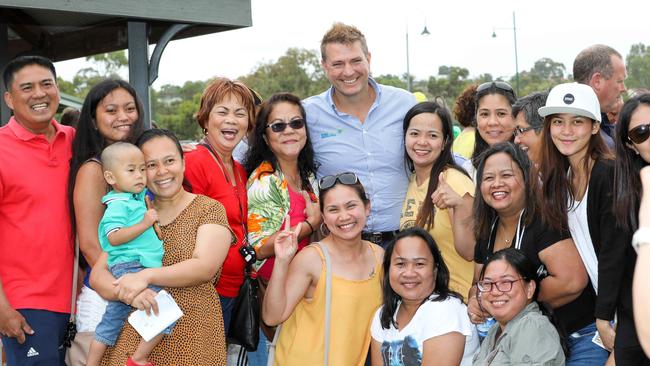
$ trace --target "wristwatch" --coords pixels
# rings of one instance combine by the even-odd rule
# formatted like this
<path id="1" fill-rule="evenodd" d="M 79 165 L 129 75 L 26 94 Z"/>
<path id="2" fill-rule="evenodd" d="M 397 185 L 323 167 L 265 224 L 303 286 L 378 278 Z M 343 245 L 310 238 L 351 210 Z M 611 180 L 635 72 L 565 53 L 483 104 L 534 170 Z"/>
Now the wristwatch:
<path id="1" fill-rule="evenodd" d="M 650 227 L 640 227 L 634 234 L 632 240 L 632 245 L 636 252 L 637 252 L 637 254 L 641 247 L 650 244 Z"/>

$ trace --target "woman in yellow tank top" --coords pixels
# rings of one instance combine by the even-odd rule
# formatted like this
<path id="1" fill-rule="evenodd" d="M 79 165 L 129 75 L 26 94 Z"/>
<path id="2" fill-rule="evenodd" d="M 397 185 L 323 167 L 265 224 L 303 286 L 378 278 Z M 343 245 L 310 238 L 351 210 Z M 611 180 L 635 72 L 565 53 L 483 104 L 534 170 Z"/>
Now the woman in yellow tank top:
<path id="1" fill-rule="evenodd" d="M 332 271 L 331 314 L 329 341 L 328 365 L 364 365 L 370 341 L 369 329 L 373 314 L 381 303 L 381 268 L 383 249 L 360 238 L 370 210 L 370 205 L 362 185 L 354 173 L 342 173 L 337 175 L 324 177 L 319 181 L 320 200 L 323 222 L 331 233 L 319 243 L 329 251 Z M 325 307 L 326 268 L 323 254 L 319 248 L 313 245 L 306 247 L 296 255 L 297 239 L 301 223 L 291 232 L 287 217 L 285 230 L 279 233 L 274 243 L 276 261 L 263 303 L 262 314 L 264 322 L 269 325 L 283 324 L 276 346 L 275 364 L 284 366 L 301 365 L 323 365 L 325 349 Z"/>

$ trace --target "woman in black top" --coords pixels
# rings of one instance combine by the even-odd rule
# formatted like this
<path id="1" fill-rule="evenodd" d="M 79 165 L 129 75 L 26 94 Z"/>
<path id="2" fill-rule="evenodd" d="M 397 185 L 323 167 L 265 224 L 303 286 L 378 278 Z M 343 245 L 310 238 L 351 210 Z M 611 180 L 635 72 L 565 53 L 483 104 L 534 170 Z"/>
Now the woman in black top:
<path id="1" fill-rule="evenodd" d="M 538 175 L 535 170 L 531 170 L 531 163 L 526 153 L 510 141 L 489 147 L 485 152 L 477 171 L 478 180 L 474 212 L 475 216 L 477 245 L 475 251 L 475 281 L 488 257 L 493 253 L 504 248 L 513 247 L 521 250 L 535 266 L 541 286 L 538 301 L 546 303 L 553 309 L 565 335 L 576 332 L 585 327 L 594 324 L 593 310 L 595 301 L 593 290 L 587 287 L 587 275 L 577 250 L 567 230 L 554 230 L 542 223 L 539 213 L 539 208 L 535 195 L 539 184 Z M 468 305 L 471 322 L 482 323 L 486 314 L 482 313 L 476 294 L 476 288 L 472 287 Z"/>
<path id="2" fill-rule="evenodd" d="M 642 190 L 639 170 L 650 163 L 650 94 L 643 94 L 627 101 L 622 108 L 615 135 L 616 157 L 614 168 L 614 201 L 613 206 L 617 224 L 630 234 L 639 228 L 638 215 Z M 650 365 L 650 361 L 641 348 L 635 328 L 632 310 L 632 297 L 631 292 L 632 280 L 636 262 L 636 253 L 631 245 L 625 245 L 625 261 L 620 264 L 624 269 L 617 306 L 617 316 L 618 324 L 614 347 L 616 365 Z"/>

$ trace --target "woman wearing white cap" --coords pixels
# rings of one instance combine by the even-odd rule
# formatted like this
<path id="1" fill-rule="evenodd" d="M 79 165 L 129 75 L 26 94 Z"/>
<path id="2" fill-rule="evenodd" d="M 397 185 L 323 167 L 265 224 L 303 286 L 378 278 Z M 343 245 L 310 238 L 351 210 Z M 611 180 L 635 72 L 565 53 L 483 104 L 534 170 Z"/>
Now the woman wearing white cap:
<path id="1" fill-rule="evenodd" d="M 614 318 L 623 272 L 622 264 L 628 236 L 624 229 L 617 228 L 612 210 L 612 191 L 614 171 L 612 156 L 599 133 L 601 116 L 598 99 L 592 88 L 584 84 L 568 83 L 556 86 L 550 92 L 545 106 L 539 109 L 540 115 L 545 118 L 541 169 L 542 175 L 542 217 L 545 222 L 557 229 L 569 229 L 589 275 L 590 285 L 584 290 L 595 299 L 584 312 L 595 316 L 595 325 L 591 324 L 576 331 L 569 330 L 567 340 L 570 354 L 566 365 L 604 365 L 614 345 L 615 332 L 611 322 Z M 593 338 L 597 331 L 603 346 L 597 345 L 598 340 Z"/>

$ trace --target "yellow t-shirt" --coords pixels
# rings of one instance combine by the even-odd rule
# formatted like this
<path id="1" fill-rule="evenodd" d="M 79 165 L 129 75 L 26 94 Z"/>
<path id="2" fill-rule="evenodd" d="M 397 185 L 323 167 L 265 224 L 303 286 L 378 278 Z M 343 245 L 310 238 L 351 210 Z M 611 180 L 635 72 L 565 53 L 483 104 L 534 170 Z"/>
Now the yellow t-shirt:
<path id="1" fill-rule="evenodd" d="M 452 147 L 452 151 L 462 156 L 467 159 L 471 159 L 472 154 L 474 150 L 475 142 L 475 130 L 464 130 L 454 139 Z"/>
<path id="2" fill-rule="evenodd" d="M 436 209 L 433 226 L 429 231 L 439 247 L 444 260 L 450 272 L 450 289 L 462 295 L 465 301 L 472 283 L 474 267 L 474 262 L 466 260 L 459 255 L 455 248 L 450 216 L 447 209 L 442 210 Z M 414 173 L 410 179 L 406 196 L 402 210 L 400 222 L 400 231 L 415 226 L 416 218 L 424 199 L 431 199 L 426 196 L 429 182 L 429 178 L 418 188 Z M 474 183 L 470 178 L 454 169 L 446 169 L 443 174 L 446 182 L 451 186 L 454 191 L 462 197 L 467 193 L 474 197 Z"/>

